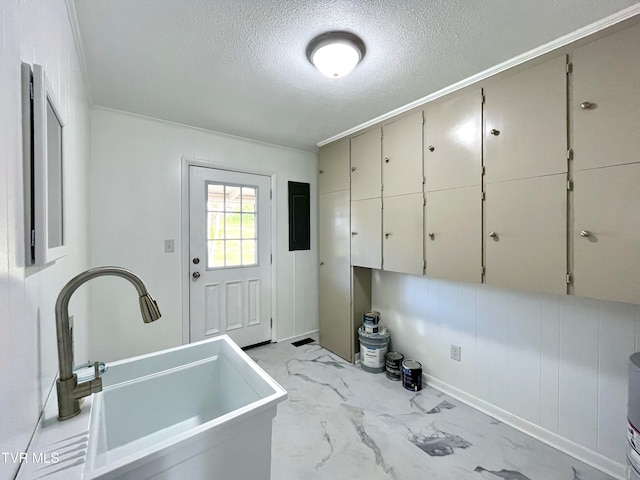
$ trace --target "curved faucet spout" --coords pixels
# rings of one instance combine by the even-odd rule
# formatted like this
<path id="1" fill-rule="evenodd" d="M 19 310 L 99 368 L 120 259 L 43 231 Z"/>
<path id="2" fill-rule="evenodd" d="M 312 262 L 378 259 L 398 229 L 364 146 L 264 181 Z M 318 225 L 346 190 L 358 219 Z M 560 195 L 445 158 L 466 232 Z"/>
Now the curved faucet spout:
<path id="1" fill-rule="evenodd" d="M 96 379 L 96 384 L 80 389 L 77 383 L 77 377 L 73 372 L 73 349 L 72 340 L 69 329 L 68 306 L 71 297 L 78 287 L 93 278 L 101 276 L 116 276 L 124 278 L 131 282 L 138 292 L 141 315 L 145 323 L 149 323 L 158 319 L 161 315 L 157 304 L 148 292 L 146 287 L 142 280 L 132 272 L 124 268 L 113 266 L 106 266 L 90 269 L 81 273 L 72 279 L 63 287 L 58 296 L 55 308 L 59 366 L 60 375 L 57 383 L 59 415 L 60 420 L 71 418 L 80 412 L 78 399 L 82 397 L 101 390 L 101 379 Z"/>

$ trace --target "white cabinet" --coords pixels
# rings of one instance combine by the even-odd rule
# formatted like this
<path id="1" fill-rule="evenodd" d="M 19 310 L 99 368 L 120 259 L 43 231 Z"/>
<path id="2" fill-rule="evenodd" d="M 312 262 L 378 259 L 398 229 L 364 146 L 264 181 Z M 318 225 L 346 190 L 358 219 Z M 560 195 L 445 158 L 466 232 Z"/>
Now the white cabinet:
<path id="1" fill-rule="evenodd" d="M 571 111 L 574 122 L 574 168 L 578 170 L 636 162 L 640 161 L 640 25 L 636 25 L 576 49 L 572 59 L 573 67 L 573 98 Z"/>
<path id="2" fill-rule="evenodd" d="M 319 169 L 318 184 L 319 194 L 321 194 L 349 189 L 349 139 L 344 139 L 325 146 L 320 149 L 318 159 Z"/>
<path id="3" fill-rule="evenodd" d="M 640 163 L 580 171 L 576 172 L 574 179 L 574 205 L 575 216 L 572 234 L 574 247 L 574 267 L 573 282 L 575 295 L 625 302 L 640 303 Z"/>
<path id="4" fill-rule="evenodd" d="M 423 193 L 407 195 L 402 195 L 384 199 L 383 208 L 383 270 L 422 275 L 424 266 L 423 245 Z"/>
<path id="5" fill-rule="evenodd" d="M 382 230 L 382 203 L 380 198 L 363 200 L 352 200 L 351 205 L 351 265 L 356 266 L 380 269 L 382 265 L 382 244 L 381 240 Z"/>
<path id="6" fill-rule="evenodd" d="M 481 185 L 482 165 L 482 92 L 480 88 L 461 95 L 457 95 L 446 101 L 429 107 L 425 110 L 424 143 L 424 159 L 425 191 L 432 191 L 476 185 Z"/>
<path id="7" fill-rule="evenodd" d="M 425 217 L 425 236 L 426 276 L 472 283 L 480 283 L 482 279 L 482 250 L 481 245 L 482 225 L 481 221 L 482 215 L 481 186 L 475 186 L 428 192 L 426 196 Z"/>
<path id="8" fill-rule="evenodd" d="M 351 196 L 352 200 L 359 200 L 377 198 L 381 197 L 381 130 L 378 128 L 358 136 L 351 138 Z"/>
<path id="9" fill-rule="evenodd" d="M 561 174 L 490 184 L 486 186 L 486 198 L 485 253 L 486 263 L 485 282 L 491 285 L 560 294 L 566 294 L 567 255 L 566 242 L 567 216 L 567 203 L 566 176 Z"/>
<path id="10" fill-rule="evenodd" d="M 566 56 L 563 55 L 539 65 L 509 74 L 484 86 L 485 101 L 484 108 L 484 164 L 486 168 L 485 181 L 496 182 L 567 172 L 567 89 Z"/>
<path id="11" fill-rule="evenodd" d="M 423 119 L 422 112 L 418 112 L 383 126 L 382 149 L 383 153 L 382 170 L 383 197 L 387 197 L 422 192 L 423 181 L 422 146 L 422 131 Z"/>

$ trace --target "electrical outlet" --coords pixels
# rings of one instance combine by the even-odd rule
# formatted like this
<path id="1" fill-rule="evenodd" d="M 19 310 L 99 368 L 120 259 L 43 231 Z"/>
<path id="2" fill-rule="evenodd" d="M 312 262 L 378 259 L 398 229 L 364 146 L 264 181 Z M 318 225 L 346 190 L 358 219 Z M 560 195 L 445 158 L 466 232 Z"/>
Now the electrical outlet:
<path id="1" fill-rule="evenodd" d="M 458 361 L 461 361 L 461 346 L 457 346 L 452 344 L 451 347 L 451 354 L 450 352 L 451 359 Z"/>

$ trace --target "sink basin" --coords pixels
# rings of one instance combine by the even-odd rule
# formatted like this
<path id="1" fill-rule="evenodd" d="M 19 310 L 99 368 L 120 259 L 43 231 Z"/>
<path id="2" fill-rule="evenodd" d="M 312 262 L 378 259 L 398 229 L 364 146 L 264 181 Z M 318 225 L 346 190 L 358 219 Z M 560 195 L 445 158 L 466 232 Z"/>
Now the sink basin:
<path id="1" fill-rule="evenodd" d="M 110 364 L 103 376 L 103 391 L 94 396 L 91 412 L 89 442 L 83 478 L 89 479 L 208 478 L 270 478 L 271 426 L 278 403 L 286 398 L 286 392 L 225 335 L 208 340 Z"/>

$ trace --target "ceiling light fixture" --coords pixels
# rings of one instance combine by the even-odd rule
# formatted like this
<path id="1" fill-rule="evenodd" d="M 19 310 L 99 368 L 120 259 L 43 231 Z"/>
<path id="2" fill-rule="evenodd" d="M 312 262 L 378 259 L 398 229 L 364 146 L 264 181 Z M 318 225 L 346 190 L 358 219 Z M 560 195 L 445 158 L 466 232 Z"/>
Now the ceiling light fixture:
<path id="1" fill-rule="evenodd" d="M 309 44 L 306 51 L 307 57 L 312 64 L 325 75 L 332 78 L 338 78 L 346 75 L 351 72 L 364 56 L 366 50 L 364 42 L 357 36 L 348 32 L 338 31 L 334 31 L 319 35 L 312 40 Z"/>

